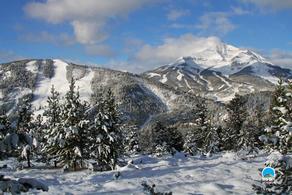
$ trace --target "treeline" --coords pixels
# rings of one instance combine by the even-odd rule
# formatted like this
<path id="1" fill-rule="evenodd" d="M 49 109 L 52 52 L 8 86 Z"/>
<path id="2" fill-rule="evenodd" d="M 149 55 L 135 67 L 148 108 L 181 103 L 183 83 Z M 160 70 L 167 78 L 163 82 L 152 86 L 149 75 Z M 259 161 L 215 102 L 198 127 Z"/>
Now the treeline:
<path id="1" fill-rule="evenodd" d="M 92 96 L 91 104 L 80 100 L 79 93 L 76 89 L 74 80 L 72 78 L 69 90 L 63 98 L 53 87 L 43 114 L 34 117 L 29 99 L 25 100 L 19 105 L 16 122 L 11 124 L 6 113 L 2 113 L 0 120 L 0 148 L 1 158 L 11 156 L 19 156 L 27 160 L 29 167 L 32 156 L 40 158 L 57 166 L 65 166 L 73 170 L 86 167 L 87 160 L 94 160 L 99 171 L 114 169 L 120 156 L 136 153 L 148 153 L 160 156 L 164 154 L 173 154 L 178 151 L 184 152 L 188 155 L 204 155 L 208 156 L 214 153 L 222 151 L 243 151 L 247 154 L 255 153 L 260 149 L 277 149 L 282 152 L 286 153 L 291 151 L 291 132 L 292 84 L 285 85 L 281 80 L 273 93 L 273 99 L 268 112 L 262 103 L 258 103 L 251 113 L 247 107 L 247 97 L 236 95 L 226 106 L 226 115 L 222 115 L 223 124 L 217 122 L 210 111 L 204 98 L 199 98 L 197 104 L 193 106 L 192 116 L 193 120 L 188 130 L 184 132 L 178 126 L 168 126 L 158 120 L 149 130 L 141 132 L 136 125 L 125 125 L 121 119 L 122 113 L 119 113 L 112 91 L 97 90 Z"/>
<path id="2" fill-rule="evenodd" d="M 2 113 L 0 120 L 0 150 L 1 158 L 12 156 L 16 156 L 22 159 L 26 159 L 30 168 L 30 161 L 33 155 L 44 160 L 46 162 L 52 162 L 57 166 L 65 166 L 67 169 L 74 170 L 88 166 L 85 162 L 89 159 L 95 160 L 98 165 L 98 170 L 107 170 L 114 169 L 117 163 L 118 157 L 122 151 L 123 141 L 121 131 L 120 118 L 112 91 L 108 90 L 105 94 L 93 94 L 95 101 L 92 105 L 85 101 L 81 101 L 78 90 L 75 89 L 75 80 L 72 79 L 68 91 L 62 99 L 59 94 L 52 85 L 51 94 L 48 98 L 47 105 L 44 109 L 44 114 L 33 117 L 32 106 L 29 99 L 24 99 L 18 107 L 17 116 L 17 120 L 11 124 L 6 113 Z"/>

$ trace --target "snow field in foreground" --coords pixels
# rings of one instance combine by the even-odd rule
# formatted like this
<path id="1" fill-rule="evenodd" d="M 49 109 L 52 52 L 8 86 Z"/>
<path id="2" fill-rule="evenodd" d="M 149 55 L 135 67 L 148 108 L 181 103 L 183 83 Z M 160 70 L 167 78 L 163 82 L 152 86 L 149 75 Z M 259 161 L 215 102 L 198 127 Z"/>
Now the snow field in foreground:
<path id="1" fill-rule="evenodd" d="M 117 171 L 97 172 L 92 172 L 87 170 L 76 172 L 63 173 L 62 169 L 43 169 L 42 164 L 34 163 L 35 167 L 31 169 L 26 169 L 15 171 L 17 163 L 16 159 L 11 159 L 4 161 L 0 161 L 0 167 L 7 163 L 9 169 L 0 169 L 0 174 L 4 174 L 6 177 L 15 178 L 27 177 L 39 179 L 49 186 L 49 192 L 31 191 L 28 193 L 53 194 L 63 194 L 67 193 L 76 194 L 144 194 L 141 184 L 145 180 L 149 185 L 156 184 L 156 190 L 162 192 L 167 192 L 171 191 L 175 194 L 212 194 L 216 195 L 225 194 L 254 194 L 251 186 L 254 180 L 260 180 L 258 168 L 263 167 L 266 157 L 259 157 L 244 161 L 237 158 L 235 154 L 231 153 L 222 153 L 209 158 L 191 157 L 186 158 L 180 154 L 174 157 L 168 156 L 159 158 L 148 156 L 133 156 L 134 164 L 130 164 L 124 167 L 118 168 L 122 176 L 116 180 L 113 176 Z"/>

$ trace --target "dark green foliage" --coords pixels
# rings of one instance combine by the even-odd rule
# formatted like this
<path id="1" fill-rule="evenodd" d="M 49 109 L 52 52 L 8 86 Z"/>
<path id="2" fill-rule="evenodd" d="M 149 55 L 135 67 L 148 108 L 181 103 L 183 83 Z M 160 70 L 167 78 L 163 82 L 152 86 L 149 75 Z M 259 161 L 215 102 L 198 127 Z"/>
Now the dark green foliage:
<path id="1" fill-rule="evenodd" d="M 125 136 L 124 135 L 124 140 L 125 152 L 128 154 L 135 154 L 141 152 L 141 148 L 140 147 L 138 131 L 139 129 L 135 126 L 128 126 L 121 129 L 123 129 L 122 131 Z"/>
<path id="2" fill-rule="evenodd" d="M 18 106 L 17 115 L 17 127 L 16 127 L 18 132 L 28 132 L 30 131 L 30 127 L 33 116 L 32 106 L 30 100 L 31 102 L 30 98 L 24 98 L 19 102 Z"/>
<path id="3" fill-rule="evenodd" d="M 279 80 L 279 82 L 273 94 L 273 98 L 272 103 L 270 107 L 270 114 L 271 118 L 270 127 L 266 128 L 266 132 L 264 136 L 263 136 L 266 148 L 266 149 L 271 150 L 277 150 L 284 154 L 285 154 L 292 150 L 292 137 L 289 133 L 292 129 L 292 118 L 291 116 L 292 110 L 290 106 L 292 101 L 292 95 L 290 95 L 292 92 L 292 87 L 290 91 L 290 89 L 284 86 L 283 80 Z M 290 85 L 291 87 L 291 82 Z"/>
<path id="4" fill-rule="evenodd" d="M 72 77 L 70 84 L 69 89 L 65 96 L 65 100 L 64 104 L 60 107 L 62 108 L 61 113 L 61 119 L 62 123 L 59 125 L 58 130 L 63 132 L 59 145 L 61 146 L 58 150 L 57 154 L 61 156 L 61 162 L 71 167 L 75 170 L 78 163 L 79 167 L 82 162 L 83 153 L 84 149 L 83 147 L 87 140 L 82 140 L 86 137 L 84 129 L 84 125 L 83 120 L 85 120 L 85 113 L 87 106 L 80 101 L 79 92 L 75 90 L 75 81 Z"/>
<path id="5" fill-rule="evenodd" d="M 271 118 L 271 126 L 266 129 L 266 133 L 261 136 L 261 140 L 265 143 L 265 148 L 278 154 L 275 159 L 267 161 L 266 166 L 273 167 L 276 171 L 276 176 L 275 181 L 269 183 L 264 181 L 263 181 L 258 185 L 253 185 L 253 189 L 260 194 L 287 194 L 287 195 L 292 193 L 292 172 L 291 157 L 286 154 L 292 151 L 292 117 L 291 119 L 292 111 L 290 106 L 292 101 L 292 85 L 291 81 L 288 88 L 285 87 L 283 82 L 284 81 L 280 80 L 273 94 L 273 100 L 271 106 L 270 112 Z"/>
<path id="6" fill-rule="evenodd" d="M 47 100 L 47 106 L 45 110 L 43 115 L 46 117 L 45 130 L 44 140 L 45 144 L 43 149 L 42 150 L 45 155 L 51 158 L 55 157 L 59 148 L 60 148 L 59 140 L 59 136 L 61 136 L 63 132 L 59 127 L 61 127 L 61 110 L 60 97 L 59 92 L 55 91 L 55 89 L 53 85 L 51 88 L 51 93 Z"/>
<path id="7" fill-rule="evenodd" d="M 243 147 L 242 146 L 246 144 L 242 138 L 248 129 L 243 129 L 244 122 L 246 121 L 247 115 L 247 111 L 245 106 L 246 100 L 245 98 L 237 94 L 235 96 L 226 106 L 228 113 L 228 119 L 226 127 L 226 131 L 225 129 L 224 134 L 222 137 L 223 138 L 222 142 L 224 142 L 224 149 L 227 150 L 239 150 Z M 238 141 L 241 140 L 240 142 Z"/>
<path id="8" fill-rule="evenodd" d="M 158 154 L 156 155 L 161 155 L 165 153 L 172 153 L 176 151 L 182 151 L 183 149 L 183 140 L 182 135 L 176 128 L 172 127 L 165 127 L 162 123 L 158 122 L 157 122 L 153 128 L 151 132 L 150 136 L 151 150 L 152 152 Z"/>
<path id="9" fill-rule="evenodd" d="M 43 75 L 47 78 L 52 78 L 54 75 L 54 68 L 53 61 L 51 60 L 45 60 L 45 62 L 42 66 L 43 70 Z"/>
<path id="10" fill-rule="evenodd" d="M 7 116 L 5 112 L 3 110 L 3 113 L 0 113 L 0 141 L 4 139 L 4 138 L 10 130 L 11 128 L 11 123 Z"/>
<path id="11" fill-rule="evenodd" d="M 115 169 L 119 156 L 122 152 L 123 148 L 123 142 L 120 127 L 119 113 L 118 112 L 114 97 L 111 91 L 109 90 L 106 95 L 104 99 L 99 97 L 98 104 L 94 106 L 97 108 L 97 113 L 93 122 L 90 126 L 89 131 L 88 139 L 89 146 L 88 150 L 91 157 L 95 159 L 102 170 L 106 170 Z"/>
<path id="12" fill-rule="evenodd" d="M 213 153 L 218 151 L 219 141 L 219 136 L 217 131 L 217 127 L 213 126 L 212 122 L 211 121 L 211 114 L 209 113 L 205 99 L 201 99 L 194 109 L 194 117 L 195 115 L 194 127 L 187 132 L 185 139 L 184 147 L 184 151 L 192 155 L 194 155 L 198 153 L 204 154 Z"/>
<path id="13" fill-rule="evenodd" d="M 156 192 L 155 188 L 156 186 L 157 185 L 153 184 L 150 186 L 151 185 L 147 184 L 147 182 L 142 182 L 142 184 L 141 184 L 143 187 L 144 192 L 149 195 L 172 195 L 172 192 Z"/>

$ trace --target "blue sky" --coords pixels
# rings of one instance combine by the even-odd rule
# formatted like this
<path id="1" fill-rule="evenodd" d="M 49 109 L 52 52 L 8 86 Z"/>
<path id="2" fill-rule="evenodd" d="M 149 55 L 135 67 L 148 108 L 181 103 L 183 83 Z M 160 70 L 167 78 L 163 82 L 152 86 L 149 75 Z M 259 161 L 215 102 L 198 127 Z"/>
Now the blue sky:
<path id="1" fill-rule="evenodd" d="M 227 43 L 239 47 L 250 48 L 265 56 L 275 63 L 288 66 L 292 61 L 292 29 L 291 25 L 292 15 L 292 0 L 286 0 L 277 1 L 271 0 L 164 0 L 58 0 L 2 0 L 0 4 L 0 62 L 4 62 L 24 58 L 59 58 L 80 63 L 92 64 L 136 72 L 140 72 L 158 66 L 167 61 L 171 62 L 172 58 L 162 56 L 163 60 L 159 59 L 151 59 L 151 53 L 147 53 L 147 57 L 142 55 L 146 48 L 158 48 L 163 45 L 172 46 L 167 42 L 171 38 L 171 44 L 185 40 L 193 40 L 210 36 L 215 36 Z M 182 50 L 187 48 L 174 48 Z"/>

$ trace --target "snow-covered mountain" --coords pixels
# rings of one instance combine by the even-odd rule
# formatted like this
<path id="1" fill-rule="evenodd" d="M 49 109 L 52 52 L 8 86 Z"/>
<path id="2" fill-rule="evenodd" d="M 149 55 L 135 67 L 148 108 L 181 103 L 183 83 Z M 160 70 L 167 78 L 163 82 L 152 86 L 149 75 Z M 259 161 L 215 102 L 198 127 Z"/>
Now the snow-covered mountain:
<path id="1" fill-rule="evenodd" d="M 152 118 L 152 116 L 165 113 L 178 115 L 177 114 L 189 107 L 188 104 L 192 104 L 196 101 L 196 97 L 191 96 L 160 83 L 153 82 L 151 79 L 144 78 L 138 75 L 108 69 L 78 65 L 60 60 L 56 59 L 54 60 L 48 59 L 46 60 L 26 60 L 18 61 L 2 64 L 0 64 L 0 109 L 5 109 L 11 114 L 15 113 L 18 105 L 24 97 L 29 97 L 31 101 L 36 114 L 41 113 L 46 105 L 47 98 L 50 94 L 51 88 L 53 84 L 55 88 L 62 96 L 68 91 L 69 82 L 73 76 L 76 80 L 76 86 L 78 87 L 80 94 L 82 100 L 91 101 L 93 92 L 111 88 L 116 98 L 125 121 L 129 121 L 140 126 L 146 125 Z"/>
<path id="2" fill-rule="evenodd" d="M 192 51 L 192 55 L 178 58 L 175 62 L 169 64 L 158 68 L 154 70 L 143 73 L 143 76 L 178 89 L 190 92 L 199 93 L 220 101 L 227 101 L 234 97 L 234 93 L 245 94 L 257 91 L 265 91 L 273 89 L 273 84 L 277 83 L 279 77 L 286 78 L 292 78 L 292 70 L 286 69 L 273 64 L 255 52 L 245 49 L 241 49 L 224 43 L 215 37 L 210 37 L 201 42 L 201 45 L 196 45 Z"/>

